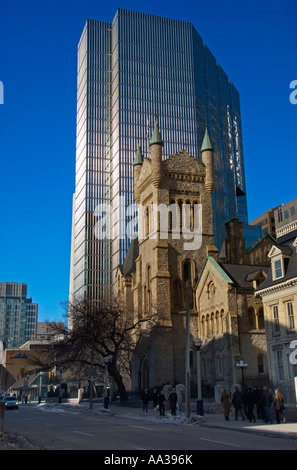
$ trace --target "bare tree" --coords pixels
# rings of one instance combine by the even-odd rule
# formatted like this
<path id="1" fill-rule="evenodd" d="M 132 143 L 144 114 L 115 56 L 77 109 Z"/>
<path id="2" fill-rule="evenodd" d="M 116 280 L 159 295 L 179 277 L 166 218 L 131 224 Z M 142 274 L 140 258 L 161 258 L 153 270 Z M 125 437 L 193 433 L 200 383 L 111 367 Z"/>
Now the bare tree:
<path id="1" fill-rule="evenodd" d="M 130 365 L 132 354 L 143 332 L 148 332 L 155 324 L 157 315 L 154 313 L 147 315 L 143 318 L 134 318 L 134 313 L 127 310 L 119 300 L 114 299 L 107 301 L 96 301 L 86 298 L 74 300 L 66 304 L 67 317 L 71 320 L 72 327 L 66 332 L 60 329 L 58 325 L 54 326 L 56 335 L 59 339 L 52 346 L 51 356 L 59 366 L 79 364 L 81 367 L 90 366 L 90 377 L 94 376 L 92 371 L 96 368 L 104 369 L 104 358 L 108 357 L 107 369 L 109 374 L 116 383 L 121 400 L 127 400 L 127 394 L 122 374 L 127 368 L 127 361 Z"/>

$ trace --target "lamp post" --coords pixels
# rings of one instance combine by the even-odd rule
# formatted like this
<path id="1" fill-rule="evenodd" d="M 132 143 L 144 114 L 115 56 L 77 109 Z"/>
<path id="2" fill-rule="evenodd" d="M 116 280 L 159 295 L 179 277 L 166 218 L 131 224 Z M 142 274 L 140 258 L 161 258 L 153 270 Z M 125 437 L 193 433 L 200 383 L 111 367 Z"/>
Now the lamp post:
<path id="1" fill-rule="evenodd" d="M 62 376 L 63 370 L 61 366 L 60 369 L 60 380 L 59 395 L 59 403 L 63 402 L 62 401 Z"/>
<path id="2" fill-rule="evenodd" d="M 109 362 L 109 358 L 108 357 L 104 357 L 105 371 L 105 384 L 104 401 L 104 408 L 108 408 L 108 404 L 107 387 L 107 367 Z"/>
<path id="3" fill-rule="evenodd" d="M 200 338 L 195 338 L 193 341 L 194 345 L 196 349 L 196 353 L 197 373 L 197 414 L 202 415 L 204 415 L 203 409 L 203 405 L 201 389 L 201 373 L 200 354 L 200 350 L 202 346 L 203 342 Z"/>
<path id="4" fill-rule="evenodd" d="M 190 372 L 189 349 L 189 280 L 186 280 L 185 283 L 186 305 L 186 359 L 185 370 L 186 368 L 185 375 L 185 397 L 186 413 L 186 417 L 190 419 Z"/>
<path id="5" fill-rule="evenodd" d="M 41 403 L 42 395 L 42 381 L 43 371 L 40 371 L 39 376 L 40 374 L 39 390 L 39 403 Z"/>
<path id="6" fill-rule="evenodd" d="M 240 371 L 241 369 L 242 381 L 242 391 L 244 391 L 244 385 L 243 370 L 247 368 L 248 364 L 243 361 L 244 360 L 240 360 L 240 362 L 236 364 L 236 366 Z"/>

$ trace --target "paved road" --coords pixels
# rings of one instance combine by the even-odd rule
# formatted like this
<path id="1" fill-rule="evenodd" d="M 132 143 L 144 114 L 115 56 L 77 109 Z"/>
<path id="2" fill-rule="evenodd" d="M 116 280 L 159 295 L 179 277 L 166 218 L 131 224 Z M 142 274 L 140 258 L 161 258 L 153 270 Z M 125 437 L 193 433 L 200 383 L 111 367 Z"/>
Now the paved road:
<path id="1" fill-rule="evenodd" d="M 8 410 L 5 415 L 5 432 L 16 433 L 24 437 L 34 445 L 47 450 L 103 450 L 107 451 L 126 450 L 136 451 L 147 450 L 151 451 L 162 450 L 178 450 L 183 451 L 202 450 L 297 450 L 297 441 L 292 439 L 253 434 L 206 427 L 202 425 L 177 425 L 166 422 L 154 422 L 143 420 L 137 420 L 115 414 L 100 414 L 85 413 L 80 411 L 57 410 L 23 405 L 17 410 Z"/>

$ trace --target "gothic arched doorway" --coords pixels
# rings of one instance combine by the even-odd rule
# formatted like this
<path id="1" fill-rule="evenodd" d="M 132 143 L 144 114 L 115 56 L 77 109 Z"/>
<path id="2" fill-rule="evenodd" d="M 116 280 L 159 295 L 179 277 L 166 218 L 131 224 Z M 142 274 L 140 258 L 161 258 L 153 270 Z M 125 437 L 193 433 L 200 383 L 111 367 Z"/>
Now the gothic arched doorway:
<path id="1" fill-rule="evenodd" d="M 141 391 L 145 389 L 145 388 L 149 388 L 149 370 L 148 361 L 146 357 L 145 357 L 140 361 L 140 365 L 138 375 L 138 383 L 139 391 Z"/>

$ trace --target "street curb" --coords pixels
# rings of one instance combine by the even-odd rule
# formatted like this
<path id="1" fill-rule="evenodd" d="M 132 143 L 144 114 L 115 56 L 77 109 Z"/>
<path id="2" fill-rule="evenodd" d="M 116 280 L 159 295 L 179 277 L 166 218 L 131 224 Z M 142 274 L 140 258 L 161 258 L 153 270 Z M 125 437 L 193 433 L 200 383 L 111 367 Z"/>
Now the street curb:
<path id="1" fill-rule="evenodd" d="M 271 430 L 272 431 L 266 430 L 268 431 L 261 429 L 253 429 L 237 427 L 230 427 L 218 424 L 213 424 L 201 423 L 201 425 L 205 427 L 212 428 L 227 430 L 237 432 L 235 431 L 240 432 L 254 434 L 258 434 L 266 437 L 285 438 L 297 440 L 297 433 L 292 433 L 284 431 L 284 432 L 275 431 Z"/>

